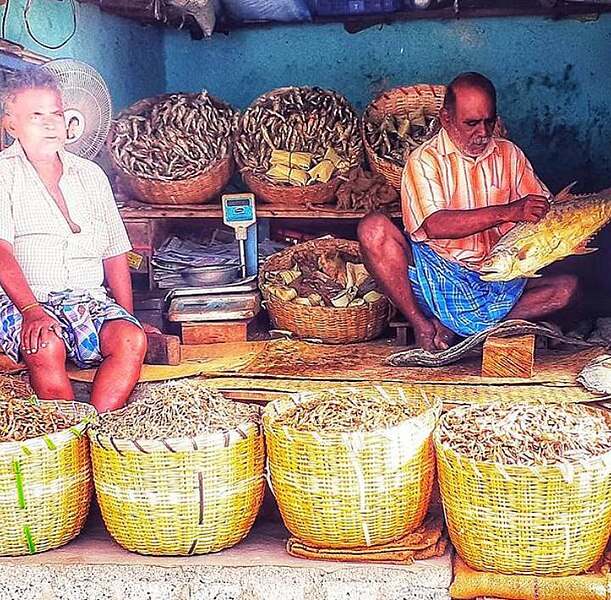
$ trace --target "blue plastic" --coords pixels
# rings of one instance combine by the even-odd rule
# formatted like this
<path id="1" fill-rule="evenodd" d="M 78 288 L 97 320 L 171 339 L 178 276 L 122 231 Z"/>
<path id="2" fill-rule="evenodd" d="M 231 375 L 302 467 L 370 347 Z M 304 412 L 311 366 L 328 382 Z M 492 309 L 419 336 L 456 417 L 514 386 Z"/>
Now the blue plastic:
<path id="1" fill-rule="evenodd" d="M 222 0 L 221 3 L 225 13 L 231 18 L 240 21 L 250 22 L 255 21 L 268 21 L 291 22 L 306 21 L 311 19 L 310 11 L 305 0 Z"/>
<path id="2" fill-rule="evenodd" d="M 403 8 L 403 4 L 402 0 L 310 0 L 310 5 L 313 15 L 320 16 L 342 16 L 370 14 L 394 12 Z"/>

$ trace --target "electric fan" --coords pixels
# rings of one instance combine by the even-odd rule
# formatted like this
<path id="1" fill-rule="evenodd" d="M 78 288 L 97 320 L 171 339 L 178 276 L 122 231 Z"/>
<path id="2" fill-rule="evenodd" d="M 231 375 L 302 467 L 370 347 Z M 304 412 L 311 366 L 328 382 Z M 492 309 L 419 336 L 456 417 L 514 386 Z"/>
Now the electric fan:
<path id="1" fill-rule="evenodd" d="M 50 72 L 56 79 L 62 92 L 67 134 L 65 149 L 79 156 L 90 159 L 95 157 L 105 142 L 110 128 L 112 111 L 110 95 L 108 88 L 101 76 L 93 67 L 75 59 L 56 59 L 43 64 L 42 68 Z"/>

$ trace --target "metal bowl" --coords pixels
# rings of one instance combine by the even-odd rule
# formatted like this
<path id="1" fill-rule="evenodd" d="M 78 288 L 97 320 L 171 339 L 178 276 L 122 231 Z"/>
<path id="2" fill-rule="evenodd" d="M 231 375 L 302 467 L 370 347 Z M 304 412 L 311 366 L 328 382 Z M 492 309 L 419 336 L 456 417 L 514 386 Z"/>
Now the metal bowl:
<path id="1" fill-rule="evenodd" d="M 230 283 L 235 281 L 240 277 L 242 268 L 241 265 L 219 265 L 187 268 L 182 271 L 183 280 L 190 286 L 212 286 Z"/>

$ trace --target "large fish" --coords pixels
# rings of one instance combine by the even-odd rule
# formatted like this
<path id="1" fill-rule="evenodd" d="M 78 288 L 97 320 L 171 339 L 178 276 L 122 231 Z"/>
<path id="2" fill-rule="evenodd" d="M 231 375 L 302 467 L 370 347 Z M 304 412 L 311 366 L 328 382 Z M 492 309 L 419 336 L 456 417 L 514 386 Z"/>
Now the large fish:
<path id="1" fill-rule="evenodd" d="M 569 255 L 586 254 L 597 250 L 587 246 L 589 241 L 611 218 L 611 187 L 597 194 L 577 195 L 570 194 L 571 184 L 552 199 L 548 213 L 538 223 L 524 222 L 519 223 L 499 239 L 480 267 L 481 279 L 488 281 L 508 281 L 523 277 L 539 277 L 538 270 Z"/>

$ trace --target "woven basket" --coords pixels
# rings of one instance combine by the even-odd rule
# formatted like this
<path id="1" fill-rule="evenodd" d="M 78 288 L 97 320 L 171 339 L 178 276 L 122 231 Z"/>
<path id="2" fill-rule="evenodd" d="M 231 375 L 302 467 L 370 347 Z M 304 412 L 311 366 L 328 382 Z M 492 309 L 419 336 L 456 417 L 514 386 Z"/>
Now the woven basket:
<path id="1" fill-rule="evenodd" d="M 84 525 L 89 509 L 92 489 L 91 466 L 87 436 L 83 435 L 88 426 L 89 417 L 96 412 L 91 406 L 73 401 L 39 401 L 80 422 L 69 429 L 19 442 L 0 442 L 0 556 L 15 556 L 31 554 L 48 550 L 64 545 L 76 537 Z"/>
<path id="2" fill-rule="evenodd" d="M 281 205 L 304 206 L 326 203 L 333 198 L 337 189 L 350 170 L 359 166 L 363 158 L 363 152 L 359 133 L 357 128 L 353 133 L 357 146 L 354 156 L 349 157 L 349 167 L 341 173 L 336 173 L 326 182 L 320 182 L 304 186 L 299 186 L 280 182 L 276 183 L 271 181 L 263 174 L 270 166 L 269 160 L 272 148 L 268 144 L 264 148 L 264 155 L 257 171 L 247 164 L 245 156 L 253 156 L 256 151 L 252 146 L 253 141 L 250 133 L 245 130 L 245 125 L 261 107 L 267 105 L 270 101 L 296 89 L 308 90 L 313 88 L 305 87 L 301 88 L 286 87 L 278 88 L 260 96 L 241 114 L 238 126 L 237 141 L 234 147 L 235 161 L 247 186 L 260 199 L 267 202 Z M 354 113 L 354 120 L 358 120 L 356 113 L 347 100 L 332 90 L 325 91 L 342 103 L 347 111 Z M 313 151 L 309 148 L 299 147 L 281 148 L 296 151 Z M 314 142 L 320 141 L 318 136 L 314 136 Z M 273 139 L 273 131 L 269 134 Z"/>
<path id="3" fill-rule="evenodd" d="M 437 115 L 443 104 L 446 86 L 442 85 L 420 84 L 416 84 L 408 86 L 393 88 L 384 92 L 368 105 L 361 118 L 361 133 L 366 156 L 372 171 L 384 177 L 387 182 L 397 190 L 400 190 L 403 167 L 393 162 L 378 156 L 367 139 L 365 132 L 365 123 L 370 120 L 373 116 L 382 117 L 386 115 L 405 115 L 422 107 L 426 115 Z M 495 135 L 504 136 L 506 131 L 499 117 L 495 131 Z"/>
<path id="4" fill-rule="evenodd" d="M 434 435 L 440 489 L 451 541 L 462 559 L 473 569 L 511 574 L 564 576 L 578 574 L 591 567 L 601 557 L 611 530 L 611 451 L 599 458 L 572 464 L 572 473 L 563 472 L 556 466 L 528 466 L 506 465 L 469 459 L 442 445 L 438 429 Z"/>
<path id="5" fill-rule="evenodd" d="M 265 291 L 265 273 L 290 268 L 293 264 L 293 257 L 296 252 L 317 253 L 332 249 L 344 250 L 355 255 L 360 255 L 358 242 L 350 240 L 331 238 L 320 238 L 294 245 L 270 256 L 259 271 L 259 283 L 268 313 L 275 328 L 292 332 L 301 338 L 314 338 L 330 344 L 351 343 L 371 340 L 379 336 L 386 328 L 389 318 L 390 305 L 385 296 L 377 301 L 360 306 L 339 308 L 331 307 L 309 307 L 282 300 Z"/>
<path id="6" fill-rule="evenodd" d="M 95 488 L 103 519 L 110 534 L 124 548 L 141 554 L 162 555 L 189 555 L 213 552 L 235 545 L 248 534 L 259 511 L 264 492 L 264 445 L 261 426 L 249 422 L 231 431 L 192 438 L 157 440 L 127 440 L 101 436 L 92 428 L 90 433 Z"/>
<path id="7" fill-rule="evenodd" d="M 424 399 L 410 400 L 422 408 L 421 414 L 391 428 L 369 432 L 309 432 L 278 424 L 277 418 L 297 404 L 319 397 L 322 392 L 306 392 L 287 399 L 274 400 L 265 407 L 263 418 L 272 488 L 284 523 L 291 534 L 307 544 L 329 548 L 353 548 L 383 544 L 403 536 L 420 527 L 429 506 L 435 470 L 432 434 L 441 406 L 441 402 L 430 402 Z M 371 388 L 371 392 L 403 399 L 400 386 L 385 385 Z M 336 391 L 353 391 L 345 387 Z"/>
<path id="8" fill-rule="evenodd" d="M 186 179 L 169 181 L 147 178 L 135 175 L 124 168 L 115 158 L 110 146 L 115 135 L 115 122 L 112 123 L 107 142 L 113 165 L 125 187 L 140 201 L 151 204 L 177 205 L 207 203 L 214 200 L 227 184 L 234 171 L 234 163 L 230 144 L 230 151 L 221 159 L 206 165 L 200 173 L 193 177 Z M 173 94 L 166 94 L 141 100 L 120 112 L 116 119 L 132 114 L 139 114 Z M 213 98 L 214 102 L 220 105 L 229 106 L 225 102 L 217 98 Z M 198 94 L 182 94 L 192 98 Z"/>

